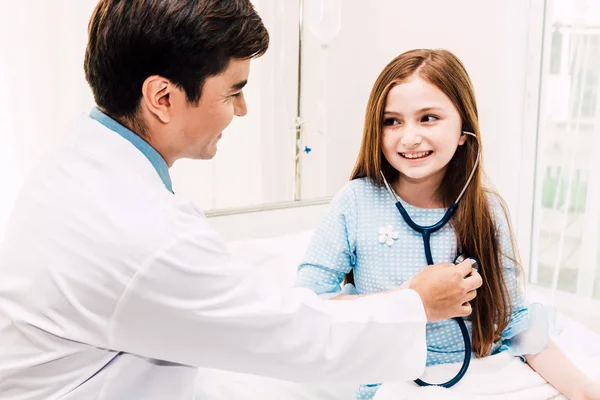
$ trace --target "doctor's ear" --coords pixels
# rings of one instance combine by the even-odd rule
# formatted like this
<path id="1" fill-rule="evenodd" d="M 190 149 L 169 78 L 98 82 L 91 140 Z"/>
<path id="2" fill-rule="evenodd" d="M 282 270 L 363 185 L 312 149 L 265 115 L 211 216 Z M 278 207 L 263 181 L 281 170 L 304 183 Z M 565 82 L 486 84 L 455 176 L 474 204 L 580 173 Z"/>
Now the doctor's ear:
<path id="1" fill-rule="evenodd" d="M 172 98 L 173 92 L 177 88 L 167 79 L 160 76 L 150 76 L 144 82 L 142 88 L 142 101 L 149 111 L 157 117 L 161 122 L 166 123 L 170 122 L 171 118 Z"/>

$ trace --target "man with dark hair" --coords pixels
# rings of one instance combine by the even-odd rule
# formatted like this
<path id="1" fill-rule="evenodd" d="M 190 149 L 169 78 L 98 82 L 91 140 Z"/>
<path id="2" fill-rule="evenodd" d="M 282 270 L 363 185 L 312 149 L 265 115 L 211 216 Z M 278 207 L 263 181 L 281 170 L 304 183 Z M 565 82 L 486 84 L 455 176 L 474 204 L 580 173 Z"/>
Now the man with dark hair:
<path id="1" fill-rule="evenodd" d="M 170 167 L 178 157 L 209 159 L 215 155 L 217 143 L 223 129 L 228 126 L 234 115 L 243 116 L 247 112 L 242 90 L 248 78 L 250 60 L 266 53 L 269 42 L 269 36 L 260 18 L 248 1 L 171 1 L 149 0 L 125 1 L 100 1 L 92 16 L 89 27 L 89 39 L 84 64 L 86 76 L 100 112 L 130 129 L 155 148 Z"/>
<path id="2" fill-rule="evenodd" d="M 37 165 L 24 184 L 0 250 L 0 398 L 15 399 L 192 399 L 197 366 L 203 366 L 301 381 L 340 381 L 371 382 L 416 378 L 425 367 L 425 322 L 461 315 L 482 281 L 477 273 L 463 280 L 472 270 L 446 265 L 428 267 L 411 281 L 410 287 L 346 301 L 323 301 L 308 289 L 291 289 L 282 298 L 260 292 L 245 275 L 249 269 L 233 262 L 222 242 L 193 203 L 173 194 L 168 169 L 179 158 L 211 159 L 215 154 L 221 133 L 234 117 L 247 114 L 242 90 L 248 79 L 250 60 L 263 54 L 268 48 L 268 33 L 248 0 L 100 0 L 91 18 L 84 70 L 97 104 L 88 117 L 83 117 L 67 143 Z"/>

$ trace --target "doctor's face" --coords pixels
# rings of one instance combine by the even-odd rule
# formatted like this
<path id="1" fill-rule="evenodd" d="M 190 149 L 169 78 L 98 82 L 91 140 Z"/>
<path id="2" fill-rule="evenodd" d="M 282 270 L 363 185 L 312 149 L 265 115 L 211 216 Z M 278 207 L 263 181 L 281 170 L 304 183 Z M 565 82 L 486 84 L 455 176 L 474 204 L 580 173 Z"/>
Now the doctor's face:
<path id="1" fill-rule="evenodd" d="M 182 139 L 183 144 L 180 155 L 182 157 L 196 159 L 211 159 L 216 155 L 218 142 L 222 136 L 224 130 L 231 122 L 234 116 L 244 116 L 247 112 L 245 98 L 242 90 L 248 80 L 250 65 L 250 60 L 232 59 L 226 69 L 218 75 L 207 78 L 202 89 L 201 97 L 197 105 L 187 103 L 177 114 L 177 127 L 179 131 L 177 136 Z"/>

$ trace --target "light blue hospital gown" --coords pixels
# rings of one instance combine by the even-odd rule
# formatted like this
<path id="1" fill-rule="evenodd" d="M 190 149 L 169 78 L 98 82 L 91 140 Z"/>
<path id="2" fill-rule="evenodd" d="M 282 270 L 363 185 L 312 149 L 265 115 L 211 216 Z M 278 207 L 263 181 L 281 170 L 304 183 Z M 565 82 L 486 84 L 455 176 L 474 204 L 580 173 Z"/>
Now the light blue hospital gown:
<path id="1" fill-rule="evenodd" d="M 377 185 L 367 178 L 350 181 L 333 199 L 328 212 L 315 233 L 298 272 L 297 286 L 309 288 L 321 295 L 337 293 L 341 290 L 340 286 L 346 274 L 353 268 L 356 290 L 359 294 L 379 292 L 394 289 L 417 274 L 426 264 L 422 235 L 410 228 L 403 220 L 385 187 Z M 507 221 L 498 199 L 490 195 L 490 204 L 499 232 L 506 283 L 510 293 L 513 311 L 510 323 L 502 335 L 499 345 L 494 348 L 493 354 L 509 349 L 511 337 L 528 327 L 526 322 L 528 310 L 519 276 L 519 271 L 509 257 L 513 254 Z M 438 364 L 462 362 L 464 358 L 464 342 L 458 325 L 455 320 L 427 323 L 426 336 L 428 349 L 427 366 Z M 457 245 L 454 229 L 448 224 L 431 236 L 431 247 L 434 263 L 453 262 L 457 254 Z M 431 225 L 439 221 L 446 209 L 421 209 L 402 202 L 414 222 L 423 226 Z M 378 389 L 378 384 L 360 385 L 355 395 L 356 399 L 372 399 Z M 391 245 L 380 242 L 380 228 L 391 225 L 398 236 Z M 466 325 L 471 334 L 471 322 L 467 320 Z"/>

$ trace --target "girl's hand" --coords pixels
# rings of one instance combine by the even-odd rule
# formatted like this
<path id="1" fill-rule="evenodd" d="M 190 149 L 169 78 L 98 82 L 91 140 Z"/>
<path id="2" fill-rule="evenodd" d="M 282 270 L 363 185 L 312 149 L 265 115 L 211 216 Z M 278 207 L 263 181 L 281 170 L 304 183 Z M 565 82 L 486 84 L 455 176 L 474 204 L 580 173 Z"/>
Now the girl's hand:
<path id="1" fill-rule="evenodd" d="M 592 381 L 588 381 L 584 383 L 575 387 L 571 399 L 574 400 L 600 400 L 600 383 Z"/>

